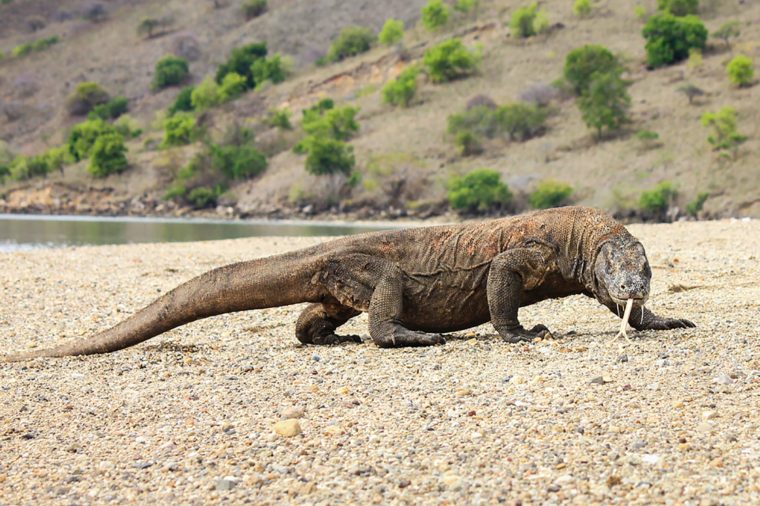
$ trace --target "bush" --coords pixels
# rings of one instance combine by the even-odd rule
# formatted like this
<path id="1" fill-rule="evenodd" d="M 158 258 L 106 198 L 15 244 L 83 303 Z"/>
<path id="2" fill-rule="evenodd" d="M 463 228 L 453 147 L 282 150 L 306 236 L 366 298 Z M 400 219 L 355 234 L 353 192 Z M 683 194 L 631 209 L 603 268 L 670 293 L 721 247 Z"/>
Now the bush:
<path id="1" fill-rule="evenodd" d="M 341 173 L 347 175 L 354 169 L 355 163 L 355 159 L 353 151 L 353 147 L 341 141 L 326 137 L 321 137 L 311 136 L 307 138 L 306 149 L 308 153 L 305 164 L 306 171 L 314 175 L 321 175 Z"/>
<path id="2" fill-rule="evenodd" d="M 69 152 L 74 161 L 78 161 L 89 158 L 92 148 L 99 137 L 116 133 L 116 131 L 114 127 L 101 119 L 95 119 L 93 120 L 87 120 L 74 126 L 69 134 L 67 142 Z"/>
<path id="3" fill-rule="evenodd" d="M 443 27 L 448 23 L 449 15 L 449 9 L 447 5 L 443 4 L 441 0 L 431 0 L 421 9 L 421 20 L 424 27 L 430 31 L 435 31 Z"/>
<path id="4" fill-rule="evenodd" d="M 588 92 L 579 98 L 578 106 L 581 111 L 583 120 L 589 128 L 597 129 L 597 138 L 601 139 L 604 130 L 613 131 L 619 130 L 622 126 L 629 121 L 628 114 L 631 100 L 627 90 L 628 84 L 614 73 L 596 73 L 590 84 Z"/>
<path id="5" fill-rule="evenodd" d="M 245 92 L 247 84 L 246 78 L 234 72 L 226 74 L 221 84 L 218 88 L 220 98 L 222 102 L 233 100 Z"/>
<path id="6" fill-rule="evenodd" d="M 125 146 L 123 137 L 116 132 L 112 132 L 99 136 L 93 145 L 90 154 L 90 162 L 87 168 L 88 173 L 96 177 L 105 177 L 111 174 L 122 172 L 129 165 L 125 155 L 127 150 Z"/>
<path id="7" fill-rule="evenodd" d="M 181 112 L 167 118 L 164 123 L 164 138 L 162 143 L 162 147 L 179 146 L 188 144 L 194 141 L 197 135 L 196 122 L 195 118 L 192 114 Z"/>
<path id="8" fill-rule="evenodd" d="M 330 62 L 336 62 L 369 51 L 376 38 L 373 32 L 368 28 L 355 26 L 351 26 L 343 29 L 332 43 L 326 56 L 326 60 Z"/>
<path id="9" fill-rule="evenodd" d="M 590 0 L 575 0 L 573 4 L 573 11 L 576 16 L 581 17 L 587 17 L 591 14 L 592 10 L 592 6 L 591 5 Z"/>
<path id="10" fill-rule="evenodd" d="M 508 136 L 510 140 L 519 140 L 524 141 L 536 136 L 544 130 L 546 117 L 547 115 L 545 110 L 537 106 L 523 103 L 516 103 L 502 106 L 496 110 L 497 120 L 500 127 Z"/>
<path id="11" fill-rule="evenodd" d="M 729 80 L 734 85 L 740 87 L 750 86 L 752 84 L 754 76 L 754 69 L 752 59 L 744 55 L 737 55 L 728 63 L 726 70 Z"/>
<path id="12" fill-rule="evenodd" d="M 191 90 L 191 104 L 193 110 L 201 110 L 219 105 L 224 101 L 220 87 L 209 75 L 198 85 Z"/>
<path id="13" fill-rule="evenodd" d="M 546 179 L 538 183 L 534 191 L 530 193 L 528 199 L 531 206 L 536 209 L 544 209 L 562 206 L 569 203 L 568 199 L 572 193 L 572 187 L 565 183 L 550 179 Z"/>
<path id="14" fill-rule="evenodd" d="M 493 210 L 502 208 L 510 202 L 512 196 L 507 185 L 502 182 L 500 174 L 494 170 L 482 168 L 474 170 L 461 177 L 455 176 L 448 180 L 448 198 L 450 207 L 464 213 L 483 213 Z"/>
<path id="15" fill-rule="evenodd" d="M 115 131 L 121 135 L 126 139 L 131 139 L 139 137 L 143 131 L 135 120 L 128 115 L 121 115 L 113 124 Z"/>
<path id="16" fill-rule="evenodd" d="M 155 18 L 147 17 L 142 19 L 138 25 L 137 30 L 138 35 L 147 37 L 148 38 L 153 38 L 161 30 L 167 29 L 173 22 L 171 18 L 167 17 L 161 18 Z"/>
<path id="17" fill-rule="evenodd" d="M 725 23 L 714 32 L 713 32 L 712 36 L 723 40 L 726 46 L 726 47 L 730 47 L 730 39 L 739 37 L 741 33 L 740 29 L 740 25 L 738 21 L 731 21 Z"/>
<path id="18" fill-rule="evenodd" d="M 215 206 L 217 203 L 218 198 L 221 192 L 219 187 L 213 188 L 203 186 L 197 187 L 189 191 L 187 195 L 187 201 L 191 204 L 194 209 L 202 209 Z"/>
<path id="19" fill-rule="evenodd" d="M 684 16 L 697 13 L 699 0 L 658 0 L 658 9 L 664 12 L 667 12 L 675 16 Z"/>
<path id="20" fill-rule="evenodd" d="M 474 11 L 477 7 L 479 2 L 478 0 L 457 0 L 454 4 L 454 10 L 464 14 L 467 14 Z"/>
<path id="21" fill-rule="evenodd" d="M 8 176 L 13 180 L 20 181 L 39 176 L 46 176 L 50 169 L 48 162 L 44 156 L 18 156 L 11 162 L 7 168 Z"/>
<path id="22" fill-rule="evenodd" d="M 248 89 L 254 89 L 256 85 L 251 69 L 254 62 L 259 59 L 267 57 L 268 52 L 266 43 L 253 43 L 241 47 L 235 48 L 231 51 L 227 61 L 219 66 L 215 75 L 215 80 L 217 84 L 221 84 L 227 74 L 233 72 L 245 77 Z"/>
<path id="23" fill-rule="evenodd" d="M 484 106 L 478 106 L 461 113 L 448 116 L 448 132 L 454 136 L 457 143 L 462 148 L 463 152 L 469 151 L 468 144 L 476 147 L 479 143 L 478 139 L 482 137 L 493 138 L 500 136 L 505 136 L 512 140 L 526 140 L 539 134 L 544 129 L 546 117 L 546 111 L 538 106 L 522 103 L 514 103 L 495 108 Z"/>
<path id="24" fill-rule="evenodd" d="M 619 76 L 623 71 L 622 66 L 618 60 L 609 50 L 602 46 L 596 45 L 586 45 L 569 51 L 566 57 L 563 72 L 565 80 L 571 84 L 576 95 L 580 96 L 587 91 L 594 75 L 598 73 L 613 73 Z"/>
<path id="25" fill-rule="evenodd" d="M 182 88 L 169 108 L 167 113 L 171 116 L 179 112 L 192 112 L 194 108 L 192 100 L 192 94 L 195 88 L 194 86 L 187 86 Z"/>
<path id="26" fill-rule="evenodd" d="M 99 85 L 93 82 L 82 82 L 77 85 L 72 93 L 66 98 L 66 107 L 69 114 L 76 116 L 81 116 L 86 115 L 96 106 L 108 102 L 110 98 L 109 94 Z"/>
<path id="27" fill-rule="evenodd" d="M 359 125 L 355 118 L 359 110 L 358 108 L 347 106 L 338 108 L 334 108 L 330 100 L 330 108 L 321 109 L 329 105 L 321 102 L 314 107 L 303 111 L 302 128 L 308 135 L 336 139 L 334 140 L 346 141 L 353 137 L 359 130 Z"/>
<path id="28" fill-rule="evenodd" d="M 454 142 L 462 156 L 475 156 L 483 153 L 484 149 L 480 140 L 479 137 L 470 131 L 460 131 L 455 134 Z"/>
<path id="29" fill-rule="evenodd" d="M 640 130 L 636 132 L 635 137 L 640 141 L 641 147 L 645 150 L 652 149 L 658 146 L 660 137 L 658 133 L 653 131 L 647 130 Z"/>
<path id="30" fill-rule="evenodd" d="M 257 17 L 258 17 L 265 13 L 267 9 L 267 0 L 245 0 L 242 6 L 242 11 L 247 21 Z"/>
<path id="31" fill-rule="evenodd" d="M 548 20 L 544 11 L 538 9 L 538 4 L 534 2 L 530 5 L 516 9 L 512 15 L 510 22 L 510 30 L 513 37 L 522 38 L 527 38 L 543 32 L 547 30 L 549 25 Z"/>
<path id="32" fill-rule="evenodd" d="M 180 84 L 188 78 L 189 74 L 189 67 L 187 62 L 184 58 L 168 55 L 159 60 L 155 66 L 155 72 L 151 87 L 155 90 L 160 90 L 170 86 L 175 86 Z"/>
<path id="33" fill-rule="evenodd" d="M 284 81 L 286 76 L 286 71 L 280 55 L 275 55 L 270 58 L 262 58 L 255 61 L 254 62 L 251 67 L 251 73 L 255 82 L 257 87 L 261 86 L 266 80 L 276 84 Z"/>
<path id="34" fill-rule="evenodd" d="M 88 119 L 95 119 L 110 120 L 115 119 L 127 112 L 129 107 L 127 97 L 120 96 L 114 98 L 103 104 L 97 105 L 92 109 L 88 115 Z"/>
<path id="35" fill-rule="evenodd" d="M 735 108 L 725 107 L 715 113 L 707 112 L 702 115 L 701 120 L 702 125 L 712 129 L 712 134 L 708 136 L 708 141 L 716 150 L 727 151 L 731 150 L 735 154 L 739 145 L 745 141 L 747 137 L 737 132 L 737 120 Z"/>
<path id="36" fill-rule="evenodd" d="M 672 200 L 676 197 L 675 187 L 668 181 L 663 181 L 652 189 L 641 193 L 639 201 L 639 208 L 646 213 L 657 215 L 661 215 L 667 212 Z"/>
<path id="37" fill-rule="evenodd" d="M 642 34 L 646 40 L 647 61 L 650 68 L 656 68 L 686 59 L 689 55 L 689 50 L 693 48 L 704 49 L 708 33 L 702 22 L 695 16 L 676 17 L 667 13 L 651 16 L 643 28 Z"/>
<path id="38" fill-rule="evenodd" d="M 292 130 L 292 125 L 290 119 L 291 114 L 289 110 L 284 108 L 285 109 L 274 109 L 269 111 L 267 122 L 269 126 L 273 128 L 277 128 L 281 130 Z"/>
<path id="39" fill-rule="evenodd" d="M 686 207 L 686 213 L 690 216 L 697 217 L 699 213 L 703 208 L 704 204 L 709 197 L 709 193 L 704 192 L 700 192 L 695 198 L 695 199 L 688 203 Z"/>
<path id="40" fill-rule="evenodd" d="M 232 180 L 245 179 L 258 175 L 266 169 L 267 165 L 267 161 L 265 156 L 255 148 L 249 145 L 211 145 L 210 150 L 211 158 L 213 167 L 222 173 L 227 178 Z"/>
<path id="41" fill-rule="evenodd" d="M 425 51 L 424 55 L 423 62 L 432 81 L 437 83 L 451 81 L 457 79 L 466 77 L 476 72 L 480 59 L 480 55 L 476 52 L 465 47 L 460 40 L 456 38 L 452 38 L 441 43 Z"/>
<path id="42" fill-rule="evenodd" d="M 400 73 L 397 78 L 388 82 L 382 89 L 383 98 L 385 102 L 395 106 L 408 107 L 416 94 L 417 88 L 417 77 L 419 73 L 419 69 L 416 65 L 412 65 Z"/>
<path id="43" fill-rule="evenodd" d="M 678 88 L 678 91 L 682 93 L 688 97 L 689 104 L 693 104 L 694 98 L 705 95 L 705 92 L 700 88 L 692 84 L 688 83 Z"/>
<path id="44" fill-rule="evenodd" d="M 21 44 L 15 47 L 11 51 L 11 56 L 15 58 L 24 56 L 30 53 L 41 51 L 59 42 L 60 38 L 56 36 L 52 36 L 47 38 L 39 39 Z"/>
<path id="45" fill-rule="evenodd" d="M 389 46 L 400 42 L 404 34 L 404 25 L 403 21 L 391 18 L 387 19 L 378 35 L 379 43 Z"/>
<path id="46" fill-rule="evenodd" d="M 549 105 L 554 100 L 560 97 L 560 90 L 556 87 L 552 85 L 543 83 L 538 83 L 529 87 L 520 93 L 520 101 L 538 106 L 545 107 Z"/>

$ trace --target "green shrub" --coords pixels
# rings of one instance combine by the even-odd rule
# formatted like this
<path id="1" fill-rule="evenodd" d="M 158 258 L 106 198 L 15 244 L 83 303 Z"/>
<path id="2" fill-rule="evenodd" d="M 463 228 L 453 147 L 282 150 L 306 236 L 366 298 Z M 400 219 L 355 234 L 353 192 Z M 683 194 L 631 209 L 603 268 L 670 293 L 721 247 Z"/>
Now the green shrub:
<path id="1" fill-rule="evenodd" d="M 128 115 L 121 115 L 113 124 L 116 132 L 123 136 L 126 139 L 133 139 L 139 137 L 143 131 L 135 120 Z"/>
<path id="2" fill-rule="evenodd" d="M 156 63 L 152 86 L 153 90 L 160 90 L 164 88 L 181 84 L 189 77 L 189 66 L 187 61 L 183 58 L 171 55 L 167 55 L 162 58 Z"/>
<path id="3" fill-rule="evenodd" d="M 416 94 L 417 88 L 417 77 L 419 73 L 419 69 L 416 65 L 412 65 L 401 72 L 395 79 L 388 82 L 382 89 L 383 98 L 386 103 L 396 106 L 408 107 Z"/>
<path id="4" fill-rule="evenodd" d="M 95 106 L 106 103 L 111 99 L 109 95 L 99 84 L 92 82 L 82 82 L 77 85 L 72 93 L 66 98 L 66 108 L 70 115 L 87 115 Z"/>
<path id="5" fill-rule="evenodd" d="M 640 141 L 641 147 L 645 150 L 654 148 L 659 145 L 659 141 L 660 137 L 658 133 L 653 131 L 641 129 L 636 132 L 635 137 Z"/>
<path id="6" fill-rule="evenodd" d="M 200 186 L 190 190 L 187 194 L 187 201 L 191 204 L 194 209 L 202 209 L 215 206 L 221 193 L 221 188 L 218 187 L 212 188 L 204 186 Z"/>
<path id="7" fill-rule="evenodd" d="M 479 0 L 457 0 L 454 4 L 454 10 L 464 14 L 467 14 L 474 11 L 478 7 Z"/>
<path id="8" fill-rule="evenodd" d="M 456 38 L 452 38 L 426 50 L 424 54 L 423 62 L 432 81 L 437 83 L 451 81 L 457 79 L 466 77 L 476 72 L 480 59 L 480 55 L 476 52 L 465 47 L 460 40 Z"/>
<path id="9" fill-rule="evenodd" d="M 479 139 L 484 137 L 489 139 L 504 136 L 512 140 L 519 140 L 524 141 L 541 133 L 545 126 L 546 110 L 533 104 L 516 103 L 494 108 L 486 106 L 475 106 L 465 112 L 451 115 L 448 119 L 448 132 L 455 137 L 455 141 L 461 148 L 463 152 L 470 151 L 467 145 L 476 146 L 475 155 L 478 151 Z"/>
<path id="10" fill-rule="evenodd" d="M 741 33 L 740 28 L 740 23 L 734 20 L 725 23 L 714 32 L 713 32 L 712 36 L 720 39 L 724 41 L 726 47 L 730 47 L 730 39 L 739 37 Z"/>
<path id="11" fill-rule="evenodd" d="M 137 34 L 148 38 L 152 38 L 158 34 L 162 33 L 172 25 L 173 21 L 171 17 L 157 18 L 146 17 L 141 20 L 137 28 Z"/>
<path id="12" fill-rule="evenodd" d="M 637 5 L 635 6 L 634 7 L 634 14 L 637 19 L 641 21 L 645 21 L 647 19 L 648 13 L 647 8 L 641 5 Z"/>
<path id="13" fill-rule="evenodd" d="M 701 118 L 702 125 L 712 130 L 712 134 L 708 136 L 708 141 L 716 150 L 736 152 L 740 144 L 746 141 L 747 137 L 737 132 L 737 120 L 735 108 L 725 107 L 714 113 L 710 112 L 704 113 Z"/>
<path id="14" fill-rule="evenodd" d="M 573 191 L 571 185 L 551 179 L 547 179 L 538 183 L 534 191 L 530 193 L 528 199 L 531 206 L 536 209 L 544 209 L 562 206 L 569 203 L 569 198 Z"/>
<path id="15" fill-rule="evenodd" d="M 507 134 L 510 140 L 527 140 L 541 133 L 544 129 L 547 115 L 545 109 L 532 104 L 518 103 L 504 105 L 496 110 L 497 119 L 501 129 Z"/>
<path id="16" fill-rule="evenodd" d="M 52 36 L 47 38 L 39 39 L 21 44 L 15 47 L 11 51 L 11 56 L 15 58 L 21 57 L 31 53 L 41 51 L 59 42 L 60 38 L 56 36 Z"/>
<path id="17" fill-rule="evenodd" d="M 258 17 L 265 13 L 267 9 L 267 0 L 245 0 L 242 5 L 242 11 L 247 21 L 257 17 Z"/>
<path id="18" fill-rule="evenodd" d="M 231 51 L 227 61 L 219 66 L 215 75 L 215 80 L 217 84 L 221 84 L 227 74 L 233 72 L 245 77 L 248 89 L 254 89 L 257 83 L 255 81 L 251 70 L 254 62 L 259 59 L 267 57 L 268 52 L 266 43 L 253 43 L 241 47 L 235 48 Z"/>
<path id="19" fill-rule="evenodd" d="M 262 85 L 266 80 L 276 84 L 284 81 L 286 76 L 286 71 L 280 55 L 275 55 L 269 58 L 262 58 L 257 60 L 252 64 L 251 71 L 252 76 L 257 87 Z"/>
<path id="20" fill-rule="evenodd" d="M 356 114 L 360 111 L 358 108 L 347 106 L 337 108 L 332 107 L 322 110 L 312 108 L 303 111 L 302 128 L 308 135 L 336 139 L 334 140 L 346 141 L 353 137 L 359 130 L 359 125 L 355 118 Z M 321 103 L 316 105 L 319 107 Z"/>
<path id="21" fill-rule="evenodd" d="M 238 97 L 246 91 L 246 78 L 234 72 L 226 74 L 221 84 L 218 89 L 220 98 L 223 103 L 232 100 Z"/>
<path id="22" fill-rule="evenodd" d="M 690 48 L 705 49 L 708 32 L 699 18 L 694 16 L 677 17 L 667 13 L 662 13 L 650 17 L 644 27 L 642 33 L 646 40 L 647 62 L 650 68 L 656 68 L 686 59 L 689 55 Z"/>
<path id="23" fill-rule="evenodd" d="M 590 83 L 588 92 L 578 99 L 578 106 L 581 111 L 583 120 L 589 128 L 597 129 L 597 139 L 601 139 L 604 130 L 611 131 L 619 130 L 623 125 L 629 121 L 628 112 L 631 100 L 627 90 L 628 84 L 614 73 L 596 73 Z"/>
<path id="24" fill-rule="evenodd" d="M 267 122 L 269 126 L 273 128 L 277 128 L 281 130 L 292 130 L 292 125 L 290 121 L 291 112 L 288 109 L 284 108 L 282 109 L 274 109 L 269 111 Z"/>
<path id="25" fill-rule="evenodd" d="M 40 176 L 45 177 L 51 169 L 47 159 L 43 155 L 37 156 L 18 156 L 11 162 L 7 169 L 9 177 L 13 180 L 20 181 Z"/>
<path id="26" fill-rule="evenodd" d="M 308 154 L 306 159 L 305 166 L 306 171 L 314 175 L 324 175 L 341 173 L 347 175 L 354 169 L 355 163 L 355 159 L 353 151 L 353 147 L 341 141 L 326 137 L 309 136 L 306 140 L 306 150 Z"/>
<path id="27" fill-rule="evenodd" d="M 404 33 L 404 25 L 403 21 L 391 18 L 387 19 L 378 35 L 379 42 L 384 45 L 389 46 L 396 44 L 402 40 Z"/>
<path id="28" fill-rule="evenodd" d="M 699 0 L 658 0 L 658 8 L 660 11 L 667 12 L 675 16 L 684 16 L 692 14 L 697 14 Z"/>
<path id="29" fill-rule="evenodd" d="M 592 10 L 592 6 L 590 0 L 575 0 L 573 4 L 573 11 L 576 16 L 581 17 L 587 17 L 591 14 Z"/>
<path id="30" fill-rule="evenodd" d="M 686 213 L 690 216 L 697 217 L 699 213 L 703 208 L 706 201 L 709 197 L 709 193 L 703 192 L 699 192 L 695 199 L 688 203 L 686 207 Z"/>
<path id="31" fill-rule="evenodd" d="M 430 31 L 436 31 L 443 27 L 448 23 L 449 15 L 449 7 L 440 0 L 429 0 L 428 4 L 423 7 L 421 11 L 421 20 L 424 27 Z"/>
<path id="32" fill-rule="evenodd" d="M 126 150 L 123 137 L 117 133 L 113 132 L 99 136 L 94 143 L 90 152 L 90 161 L 86 171 L 95 177 L 105 177 L 111 174 L 122 172 L 128 165 L 126 157 Z"/>
<path id="33" fill-rule="evenodd" d="M 62 171 L 65 166 L 74 162 L 73 158 L 69 150 L 67 145 L 60 146 L 48 149 L 42 156 L 47 164 L 47 171 L 49 172 L 57 170 Z"/>
<path id="34" fill-rule="evenodd" d="M 116 132 L 115 128 L 110 124 L 100 119 L 89 120 L 89 119 L 74 126 L 69 134 L 67 142 L 69 152 L 75 161 L 79 161 L 84 159 L 89 158 L 92 148 L 98 137 L 111 134 Z"/>
<path id="35" fill-rule="evenodd" d="M 263 172 L 267 166 L 267 161 L 265 156 L 251 145 L 211 145 L 210 150 L 211 158 L 213 167 L 221 172 L 227 178 L 231 180 L 247 179 L 255 176 Z"/>
<path id="36" fill-rule="evenodd" d="M 672 183 L 668 181 L 663 181 L 652 189 L 642 192 L 639 199 L 639 208 L 646 213 L 661 215 L 667 211 L 672 201 L 676 195 L 676 190 Z"/>
<path id="37" fill-rule="evenodd" d="M 196 86 L 187 86 L 182 88 L 169 108 L 167 113 L 171 116 L 179 112 L 192 112 L 194 108 L 192 100 L 192 94 Z"/>
<path id="38" fill-rule="evenodd" d="M 212 77 L 208 76 L 198 85 L 193 88 L 191 92 L 191 104 L 193 110 L 201 110 L 219 105 L 219 104 L 223 103 L 224 99 L 220 87 Z"/>
<path id="39" fill-rule="evenodd" d="M 527 38 L 538 34 L 547 30 L 549 25 L 548 20 L 544 11 L 538 9 L 538 4 L 535 2 L 528 6 L 518 8 L 512 14 L 510 22 L 510 30 L 513 37 L 522 38 Z"/>
<path id="40" fill-rule="evenodd" d="M 475 156 L 483 153 L 484 149 L 481 141 L 477 135 L 470 131 L 460 131 L 455 134 L 454 138 L 454 142 L 458 149 L 459 153 L 463 156 Z"/>
<path id="41" fill-rule="evenodd" d="M 127 112 L 129 107 L 127 97 L 118 96 L 103 104 L 97 105 L 92 109 L 88 115 L 88 119 L 97 119 L 110 120 L 115 119 Z"/>
<path id="42" fill-rule="evenodd" d="M 336 62 L 369 51 L 376 38 L 371 29 L 357 26 L 350 26 L 344 28 L 332 43 L 326 56 L 327 62 Z"/>
<path id="43" fill-rule="evenodd" d="M 569 51 L 566 57 L 563 72 L 565 80 L 571 84 L 576 95 L 581 95 L 587 91 L 594 75 L 598 73 L 613 73 L 617 75 L 621 75 L 623 71 L 622 66 L 618 60 L 609 50 L 602 46 L 596 45 L 586 45 Z"/>
<path id="44" fill-rule="evenodd" d="M 726 71 L 730 82 L 734 85 L 740 87 L 750 86 L 752 84 L 754 76 L 753 60 L 747 56 L 740 54 L 731 59 L 726 68 Z"/>
<path id="45" fill-rule="evenodd" d="M 451 177 L 448 182 L 448 197 L 450 208 L 466 213 L 483 213 L 502 208 L 510 202 L 512 196 L 507 185 L 502 182 L 500 174 L 494 170 L 483 168 L 474 170 L 461 177 L 457 176 Z"/>
<path id="46" fill-rule="evenodd" d="M 181 112 L 167 118 L 164 122 L 164 138 L 162 143 L 162 147 L 179 146 L 188 144 L 194 141 L 197 136 L 196 120 L 192 114 Z"/>

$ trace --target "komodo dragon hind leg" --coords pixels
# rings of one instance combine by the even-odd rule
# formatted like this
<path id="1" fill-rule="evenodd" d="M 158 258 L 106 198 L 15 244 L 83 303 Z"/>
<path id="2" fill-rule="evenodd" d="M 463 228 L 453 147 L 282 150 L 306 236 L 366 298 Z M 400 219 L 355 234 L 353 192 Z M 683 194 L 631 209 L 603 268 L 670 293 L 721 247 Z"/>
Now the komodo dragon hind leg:
<path id="1" fill-rule="evenodd" d="M 361 343 L 361 338 L 356 335 L 336 335 L 335 330 L 341 325 L 361 313 L 353 309 L 336 303 L 315 303 L 308 306 L 299 317 L 296 324 L 296 336 L 300 342 L 305 344 L 326 345 L 332 345 L 346 342 Z"/>
<path id="2" fill-rule="evenodd" d="M 397 267 L 389 265 L 374 289 L 370 302 L 368 314 L 370 335 L 375 343 L 380 347 L 428 346 L 441 344 L 445 344 L 445 340 L 442 335 L 415 331 L 410 330 L 404 327 L 400 319 L 403 308 L 403 279 L 401 271 Z"/>

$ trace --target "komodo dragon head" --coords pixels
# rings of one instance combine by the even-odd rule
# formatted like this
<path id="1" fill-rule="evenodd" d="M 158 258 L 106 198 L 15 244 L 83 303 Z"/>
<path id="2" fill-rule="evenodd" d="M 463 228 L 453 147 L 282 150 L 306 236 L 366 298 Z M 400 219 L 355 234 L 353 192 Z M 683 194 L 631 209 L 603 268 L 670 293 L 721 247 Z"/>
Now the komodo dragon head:
<path id="1" fill-rule="evenodd" d="M 594 283 L 596 287 L 596 296 L 600 302 L 607 305 L 614 304 L 619 306 L 625 305 L 628 299 L 633 299 L 634 306 L 639 307 L 643 306 L 648 299 L 650 288 L 650 281 L 652 274 L 643 245 L 638 241 L 630 237 L 614 238 L 604 242 L 599 248 L 594 265 Z"/>

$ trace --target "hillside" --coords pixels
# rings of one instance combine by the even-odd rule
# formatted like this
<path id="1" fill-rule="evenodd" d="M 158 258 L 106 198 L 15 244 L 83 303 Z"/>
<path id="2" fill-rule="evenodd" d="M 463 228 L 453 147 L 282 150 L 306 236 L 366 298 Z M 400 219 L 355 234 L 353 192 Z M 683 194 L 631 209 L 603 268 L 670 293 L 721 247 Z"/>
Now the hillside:
<path id="1" fill-rule="evenodd" d="M 553 27 L 548 32 L 524 40 L 511 36 L 508 24 L 512 11 L 528 2 L 482 0 L 474 14 L 452 16 L 446 28 L 432 34 L 417 24 L 422 1 L 269 0 L 266 13 L 247 22 L 237 0 L 106 2 L 16 0 L 0 5 L 0 48 L 7 52 L 22 43 L 57 35 L 60 40 L 45 50 L 0 60 L 0 137 L 13 154 L 33 155 L 64 142 L 69 128 L 83 119 L 68 116 L 64 102 L 78 82 L 96 81 L 112 94 L 129 98 L 129 112 L 144 132 L 128 144 L 128 170 L 99 180 L 87 174 L 84 161 L 42 178 L 6 182 L 0 189 L 0 207 L 12 211 L 83 212 L 157 214 L 188 211 L 161 199 L 177 173 L 201 148 L 200 142 L 168 149 L 159 148 L 163 133 L 159 119 L 178 94 L 179 87 L 151 92 L 154 65 L 164 54 L 181 53 L 190 59 L 191 82 L 198 84 L 221 64 L 234 47 L 265 40 L 271 52 L 292 58 L 292 73 L 283 83 L 247 93 L 235 100 L 202 112 L 200 121 L 211 135 L 219 135 L 235 122 L 252 127 L 257 145 L 269 158 L 266 171 L 252 179 L 234 182 L 219 200 L 218 214 L 283 216 L 339 209 L 363 216 L 415 214 L 421 216 L 446 212 L 446 183 L 450 176 L 485 167 L 497 170 L 515 195 L 510 211 L 526 207 L 526 194 L 540 181 L 550 177 L 572 185 L 574 202 L 599 206 L 624 215 L 636 212 L 640 193 L 663 181 L 673 182 L 679 192 L 672 205 L 682 208 L 700 192 L 709 193 L 702 216 L 760 216 L 759 85 L 740 88 L 729 85 L 724 65 L 740 52 L 760 62 L 760 5 L 753 2 L 702 0 L 699 15 L 711 33 L 729 20 L 740 20 L 741 35 L 729 46 L 711 37 L 698 65 L 684 62 L 651 71 L 646 68 L 642 25 L 630 2 L 612 0 L 595 3 L 589 18 L 575 16 L 570 1 L 549 0 L 540 3 Z M 499 104 L 516 101 L 532 86 L 551 83 L 560 77 L 568 50 L 590 43 L 605 45 L 625 63 L 630 86 L 632 122 L 620 133 L 599 143 L 583 122 L 574 98 L 555 99 L 545 133 L 523 142 L 489 142 L 482 155 L 462 157 L 446 132 L 447 116 L 463 111 L 470 98 L 484 94 Z M 270 109 L 288 107 L 296 125 L 303 109 L 326 97 L 358 108 L 359 134 L 350 141 L 355 150 L 357 183 L 350 188 L 342 178 L 307 175 L 303 158 L 290 150 L 300 131 L 282 133 L 268 127 L 264 119 Z M 411 108 L 395 108 L 383 103 L 381 87 L 408 65 L 421 59 L 427 47 L 457 35 L 468 46 L 480 45 L 482 60 L 476 76 L 437 85 L 423 78 Z M 343 27 L 354 24 L 378 30 L 389 16 L 405 21 L 404 49 L 375 45 L 369 52 L 327 66 L 314 65 Z M 732 105 L 738 112 L 738 131 L 747 137 L 734 158 L 720 158 L 707 141 L 708 130 L 699 123 L 703 113 Z M 146 17 L 172 20 L 161 34 L 148 38 L 137 34 L 138 23 Z M 691 105 L 679 88 L 689 82 L 706 92 Z M 657 132 L 659 141 L 646 145 L 634 134 L 642 130 Z M 641 2 L 652 13 L 656 2 Z"/>

